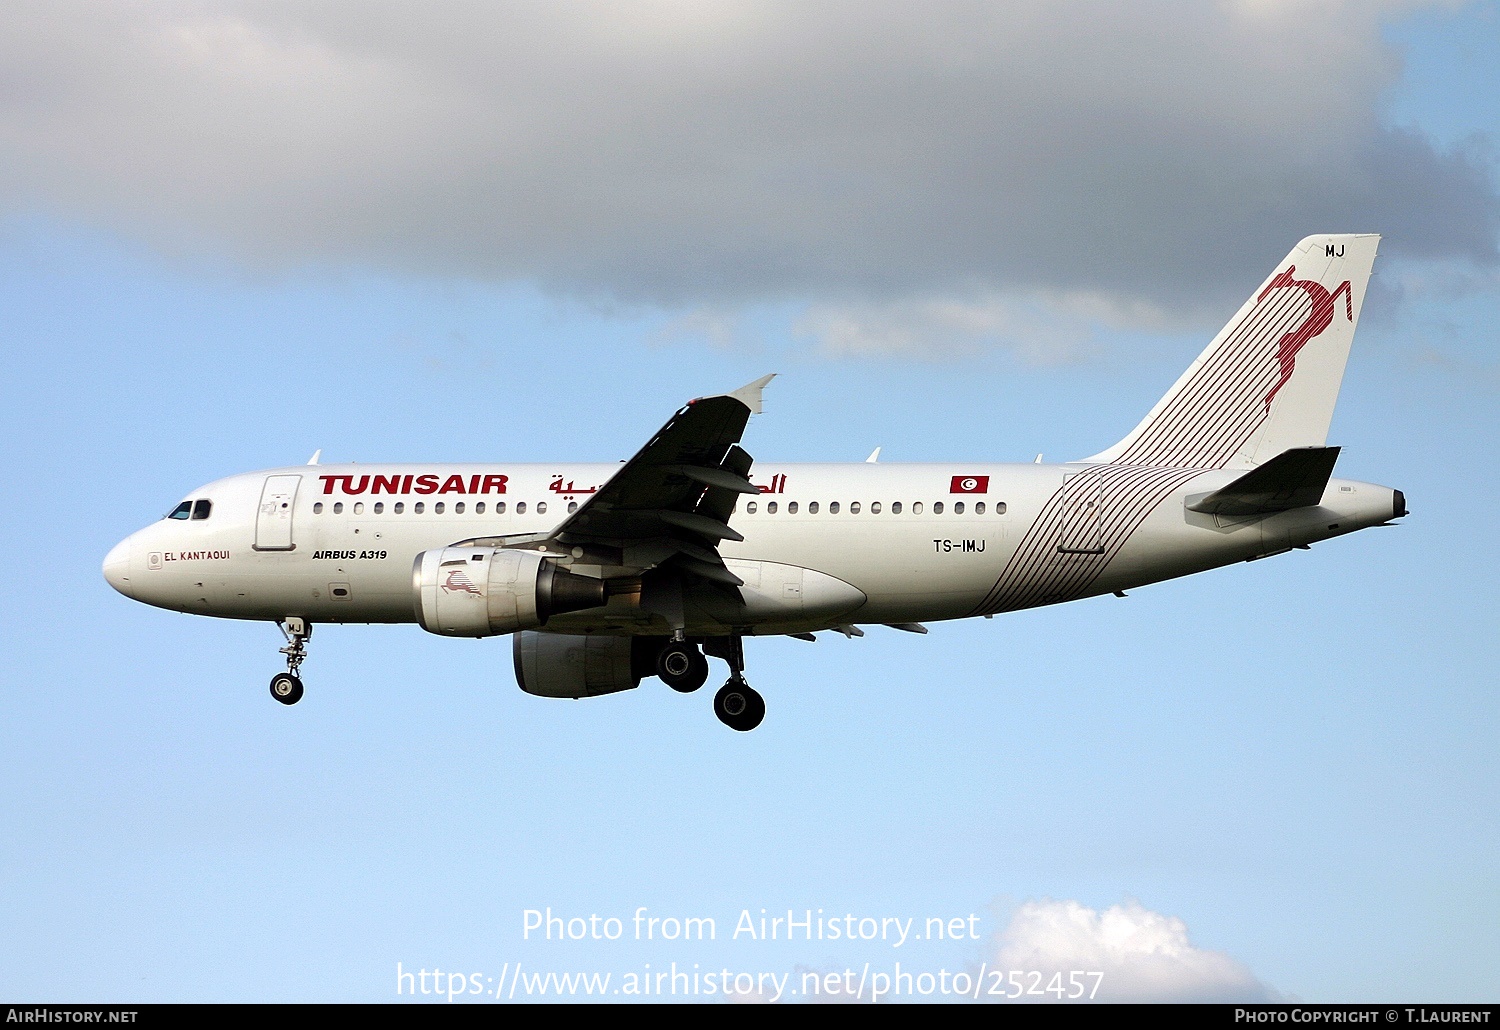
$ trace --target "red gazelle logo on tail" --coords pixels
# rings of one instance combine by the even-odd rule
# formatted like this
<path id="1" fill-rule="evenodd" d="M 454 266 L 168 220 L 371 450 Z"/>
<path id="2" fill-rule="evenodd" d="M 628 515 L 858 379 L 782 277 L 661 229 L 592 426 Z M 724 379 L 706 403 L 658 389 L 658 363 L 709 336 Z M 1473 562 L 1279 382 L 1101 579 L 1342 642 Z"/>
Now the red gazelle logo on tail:
<path id="1" fill-rule="evenodd" d="M 1336 297 L 1343 294 L 1346 305 L 1346 318 L 1352 323 L 1352 297 L 1349 280 L 1345 280 L 1331 293 L 1316 281 L 1294 279 L 1295 265 L 1275 276 L 1256 299 L 1262 302 L 1273 289 L 1285 287 L 1299 287 L 1307 293 L 1312 305 L 1308 318 L 1301 326 L 1283 335 L 1278 344 L 1276 357 L 1280 365 L 1280 377 L 1263 401 L 1267 412 L 1275 396 L 1289 380 L 1295 370 L 1295 356 L 1308 342 L 1322 333 L 1334 319 Z"/>

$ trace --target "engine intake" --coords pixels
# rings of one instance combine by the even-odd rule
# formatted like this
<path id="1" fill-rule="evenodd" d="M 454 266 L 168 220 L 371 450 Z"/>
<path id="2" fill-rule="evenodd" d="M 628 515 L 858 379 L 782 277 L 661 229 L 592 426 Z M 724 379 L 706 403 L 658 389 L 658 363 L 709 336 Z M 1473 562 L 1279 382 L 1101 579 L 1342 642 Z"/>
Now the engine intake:
<path id="1" fill-rule="evenodd" d="M 481 637 L 538 628 L 554 615 L 601 606 L 605 603 L 604 581 L 574 574 L 538 553 L 511 549 L 464 547 L 449 547 L 425 551 L 417 556 L 413 569 L 414 606 L 417 622 L 426 630 L 439 635 Z"/>

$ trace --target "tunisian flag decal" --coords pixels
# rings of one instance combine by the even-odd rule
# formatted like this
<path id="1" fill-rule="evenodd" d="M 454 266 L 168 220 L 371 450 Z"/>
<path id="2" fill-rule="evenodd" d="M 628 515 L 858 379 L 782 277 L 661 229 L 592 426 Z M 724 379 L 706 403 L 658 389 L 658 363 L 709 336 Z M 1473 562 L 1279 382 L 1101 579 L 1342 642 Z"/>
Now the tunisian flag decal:
<path id="1" fill-rule="evenodd" d="M 987 494 L 989 476 L 955 476 L 951 478 L 950 494 Z"/>

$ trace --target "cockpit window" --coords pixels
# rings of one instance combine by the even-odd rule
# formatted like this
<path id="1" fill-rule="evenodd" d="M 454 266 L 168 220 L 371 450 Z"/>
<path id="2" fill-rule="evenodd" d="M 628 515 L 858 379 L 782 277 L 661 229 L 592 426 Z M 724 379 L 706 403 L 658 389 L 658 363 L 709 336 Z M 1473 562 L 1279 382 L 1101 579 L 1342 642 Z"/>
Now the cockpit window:
<path id="1" fill-rule="evenodd" d="M 194 520 L 204 520 L 209 518 L 212 508 L 212 502 L 207 499 L 198 499 L 194 504 L 191 518 Z"/>
<path id="2" fill-rule="evenodd" d="M 174 509 L 169 514 L 167 518 L 171 519 L 184 520 L 188 519 L 191 513 L 192 505 L 192 501 L 183 501 Z"/>

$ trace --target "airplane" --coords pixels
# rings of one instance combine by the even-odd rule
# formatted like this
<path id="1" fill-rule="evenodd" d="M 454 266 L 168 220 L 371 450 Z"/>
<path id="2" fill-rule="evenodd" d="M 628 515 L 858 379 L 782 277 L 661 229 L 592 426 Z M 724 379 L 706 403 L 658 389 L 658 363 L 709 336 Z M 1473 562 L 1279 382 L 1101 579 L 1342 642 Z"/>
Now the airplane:
<path id="1" fill-rule="evenodd" d="M 862 624 L 926 633 L 925 623 L 979 617 L 1107 594 L 1303 547 L 1408 515 L 1402 491 L 1331 476 L 1340 449 L 1325 444 L 1379 236 L 1312 235 L 1298 243 L 1139 424 L 1118 443 L 1088 458 L 1058 464 L 959 462 L 920 464 L 858 463 L 755 464 L 740 442 L 772 376 L 684 405 L 631 459 L 617 464 L 351 464 L 291 466 L 232 476 L 193 490 L 162 519 L 127 537 L 103 561 L 104 578 L 123 595 L 165 609 L 224 618 L 275 621 L 285 638 L 286 669 L 271 680 L 270 694 L 286 706 L 302 699 L 301 667 L 316 623 L 416 623 L 428 632 L 457 638 L 512 634 L 515 675 L 521 689 L 536 696 L 577 699 L 632 689 L 652 675 L 684 694 L 707 682 L 710 656 L 728 663 L 730 677 L 713 699 L 716 717 L 735 731 L 753 730 L 765 716 L 765 700 L 744 679 L 744 636 L 863 635 Z"/>

